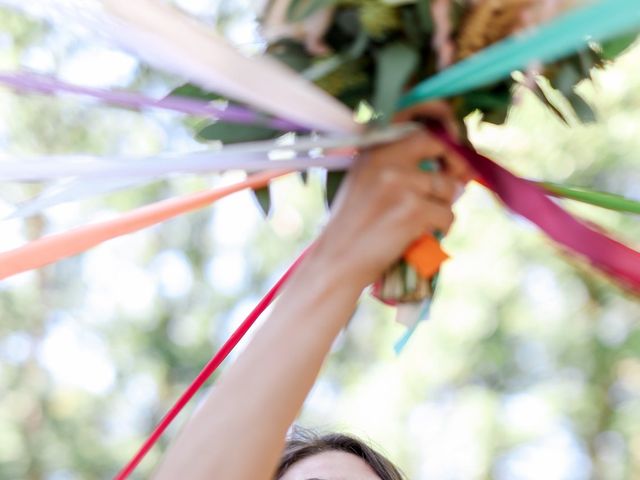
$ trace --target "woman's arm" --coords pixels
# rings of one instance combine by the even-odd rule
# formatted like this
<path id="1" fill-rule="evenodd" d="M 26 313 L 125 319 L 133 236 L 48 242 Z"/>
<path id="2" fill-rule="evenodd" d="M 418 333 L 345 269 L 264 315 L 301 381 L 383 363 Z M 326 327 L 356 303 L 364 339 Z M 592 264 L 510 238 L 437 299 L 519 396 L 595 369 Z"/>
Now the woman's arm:
<path id="1" fill-rule="evenodd" d="M 215 480 L 271 480 L 283 447 L 286 433 L 299 411 L 335 338 L 351 316 L 361 291 L 398 258 L 411 242 L 427 231 L 447 231 L 453 219 L 450 206 L 459 184 L 452 176 L 421 172 L 417 166 L 422 159 L 443 157 L 443 148 L 421 132 L 406 141 L 372 151 L 353 168 L 338 196 L 331 220 L 313 248 L 286 285 L 272 313 L 234 364 L 222 374 L 209 396 L 172 445 L 157 473 L 156 479 Z"/>

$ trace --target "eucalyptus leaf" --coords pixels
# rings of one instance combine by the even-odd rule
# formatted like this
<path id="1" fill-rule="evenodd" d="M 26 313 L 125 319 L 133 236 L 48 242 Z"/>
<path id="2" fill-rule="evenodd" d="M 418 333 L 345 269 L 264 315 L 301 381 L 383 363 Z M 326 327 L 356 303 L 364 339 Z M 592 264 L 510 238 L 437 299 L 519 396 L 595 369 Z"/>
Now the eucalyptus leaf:
<path id="1" fill-rule="evenodd" d="M 324 8 L 332 6 L 335 2 L 335 0 L 291 0 L 287 10 L 287 20 L 291 22 L 298 22 L 304 20 L 310 16 Z"/>
<path id="2" fill-rule="evenodd" d="M 326 186 L 326 192 L 327 204 L 330 209 L 332 206 L 340 186 L 346 175 L 346 171 L 331 171 L 327 173 Z"/>
<path id="3" fill-rule="evenodd" d="M 227 123 L 222 121 L 218 121 L 205 127 L 198 131 L 196 136 L 199 140 L 206 141 L 212 141 L 217 140 L 227 144 L 271 139 L 276 138 L 282 134 L 282 132 L 270 128 L 257 125 L 244 125 Z"/>
<path id="4" fill-rule="evenodd" d="M 258 189 L 254 189 L 253 192 L 254 196 L 260 207 L 265 216 L 269 216 L 272 206 L 270 188 L 268 186 Z"/>
<path id="5" fill-rule="evenodd" d="M 376 60 L 375 88 L 373 102 L 373 107 L 380 116 L 383 123 L 388 123 L 396 109 L 398 101 L 408 85 L 411 76 L 417 68 L 419 60 L 419 54 L 415 49 L 404 43 L 398 42 L 383 46 L 378 53 Z"/>

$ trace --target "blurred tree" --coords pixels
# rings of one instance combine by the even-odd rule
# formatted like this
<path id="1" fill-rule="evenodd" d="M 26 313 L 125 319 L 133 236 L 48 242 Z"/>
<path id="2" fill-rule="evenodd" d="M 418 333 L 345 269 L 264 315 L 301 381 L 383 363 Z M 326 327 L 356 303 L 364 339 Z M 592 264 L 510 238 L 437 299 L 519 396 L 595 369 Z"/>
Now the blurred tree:
<path id="1" fill-rule="evenodd" d="M 458 222 L 445 243 L 454 257 L 445 268 L 430 323 L 421 327 L 400 357 L 393 354 L 392 345 L 403 329 L 391 321 L 394 312 L 366 297 L 335 350 L 302 415 L 302 422 L 325 429 L 346 429 L 366 436 L 386 450 L 415 479 L 640 479 L 640 302 L 576 259 L 563 254 L 528 224 L 510 215 L 485 190 L 473 185 L 456 207 Z M 239 194 L 205 210 L 100 246 L 87 254 L 0 283 L 0 479 L 108 479 L 126 462 L 159 418 L 301 247 L 312 239 L 324 215 L 318 171 L 306 187 L 296 176 L 276 182 L 273 215 L 264 222 L 248 194 Z M 640 52 L 637 48 L 597 77 L 595 86 L 583 86 L 581 92 L 596 107 L 600 120 L 596 125 L 565 127 L 526 93 L 504 128 L 470 123 L 476 145 L 516 171 L 531 177 L 608 190 L 640 198 L 638 115 L 640 80 L 635 73 Z M 0 105 L 5 120 L 0 130 L 0 142 L 5 153 L 152 153 L 191 146 L 179 118 L 154 112 L 137 113 L 104 107 L 75 98 L 44 98 L 1 90 Z M 0 244 L 5 250 L 42 235 L 165 198 L 239 178 L 233 171 L 225 175 L 173 179 L 54 209 L 27 221 L 3 221 Z M 31 65 L 46 51 L 48 71 L 62 71 L 80 50 L 95 47 L 91 39 L 0 9 L 5 49 L 0 56 L 3 69 Z M 571 209 L 639 248 L 639 219 L 572 204 Z M 167 91 L 179 81 L 134 64 L 114 86 Z M 0 211 L 38 192 L 42 186 L 2 185 Z M 137 478 L 147 478 L 175 427 L 138 471 Z M 231 30 L 236 9 L 228 2 L 224 30 Z"/>

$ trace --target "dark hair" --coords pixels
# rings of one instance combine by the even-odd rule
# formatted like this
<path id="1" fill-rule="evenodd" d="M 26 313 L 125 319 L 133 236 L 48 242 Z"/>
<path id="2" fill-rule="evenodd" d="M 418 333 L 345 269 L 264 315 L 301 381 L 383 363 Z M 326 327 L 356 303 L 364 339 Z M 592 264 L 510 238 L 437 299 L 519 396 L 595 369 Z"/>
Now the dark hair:
<path id="1" fill-rule="evenodd" d="M 353 454 L 365 461 L 382 480 L 404 480 L 404 476 L 389 460 L 362 441 L 354 437 L 336 433 L 321 435 L 312 431 L 295 427 L 291 436 L 288 440 L 274 479 L 278 480 L 296 463 L 304 459 L 320 453 L 332 451 L 339 451 Z"/>

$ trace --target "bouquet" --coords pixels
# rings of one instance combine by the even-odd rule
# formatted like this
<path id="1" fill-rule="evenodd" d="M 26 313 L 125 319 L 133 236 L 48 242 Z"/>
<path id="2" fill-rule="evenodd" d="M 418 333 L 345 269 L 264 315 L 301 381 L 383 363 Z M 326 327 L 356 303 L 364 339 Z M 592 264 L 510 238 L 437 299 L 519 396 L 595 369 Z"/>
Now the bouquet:
<path id="1" fill-rule="evenodd" d="M 261 27 L 266 43 L 267 53 L 284 63 L 357 112 L 360 122 L 383 127 L 391 121 L 400 97 L 415 84 L 511 35 L 516 35 L 584 2 L 580 0 L 270 0 L 261 14 Z M 522 85 L 532 90 L 562 121 L 569 122 L 565 111 L 557 106 L 558 95 L 565 98 L 579 120 L 589 122 L 595 119 L 593 110 L 574 88 L 583 80 L 590 78 L 592 69 L 617 56 L 635 40 L 635 35 L 627 35 L 601 45 L 592 44 L 574 55 L 549 65 L 531 65 L 528 70 L 496 83 L 446 100 L 461 131 L 465 131 L 464 120 L 470 113 L 479 111 L 484 121 L 499 124 L 503 123 L 514 100 L 515 85 Z M 416 262 L 401 261 L 387 272 L 374 288 L 374 295 L 388 303 L 422 303 L 433 295 L 437 281 L 439 264 L 447 257 L 433 243 L 441 238 L 440 231 L 424 237 L 408 254 L 416 256 L 427 243 L 435 259 L 421 263 L 424 268 L 415 268 Z M 227 143 L 274 138 L 282 133 L 266 127 L 229 125 L 219 121 L 198 129 L 198 138 L 205 140 L 221 140 Z M 328 172 L 326 193 L 329 206 L 345 172 Z M 265 189 L 255 192 L 264 210 L 269 210 L 269 192 Z M 188 85 L 173 93 L 194 96 L 194 88 Z M 207 92 L 197 91 L 196 96 L 207 96 Z M 429 168 L 439 168 L 436 162 Z"/>

